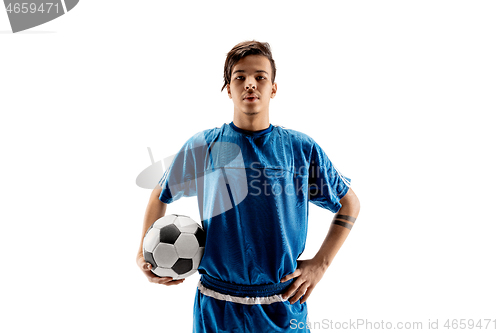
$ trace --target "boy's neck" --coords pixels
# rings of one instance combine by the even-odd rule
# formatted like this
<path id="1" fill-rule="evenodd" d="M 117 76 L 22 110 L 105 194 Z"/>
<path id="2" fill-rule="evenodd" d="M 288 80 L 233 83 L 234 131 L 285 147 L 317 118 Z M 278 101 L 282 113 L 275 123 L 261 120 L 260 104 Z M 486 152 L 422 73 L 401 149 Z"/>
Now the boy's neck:
<path id="1" fill-rule="evenodd" d="M 258 131 L 267 129 L 270 126 L 269 117 L 255 118 L 250 118 L 242 119 L 238 117 L 234 117 L 233 122 L 234 125 L 239 128 L 244 130 L 251 131 Z"/>

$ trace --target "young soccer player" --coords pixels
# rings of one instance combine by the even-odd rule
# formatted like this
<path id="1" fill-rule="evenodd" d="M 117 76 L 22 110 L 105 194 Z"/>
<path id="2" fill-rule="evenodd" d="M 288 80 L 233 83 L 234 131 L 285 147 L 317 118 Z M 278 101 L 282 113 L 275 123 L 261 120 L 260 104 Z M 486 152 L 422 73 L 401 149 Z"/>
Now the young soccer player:
<path id="1" fill-rule="evenodd" d="M 234 104 L 234 115 L 231 123 L 197 133 L 185 143 L 153 192 L 146 210 L 141 241 L 152 222 L 165 215 L 167 205 L 183 196 L 197 195 L 202 223 L 207 235 L 204 255 L 199 266 L 200 279 L 194 303 L 193 332 L 307 332 L 307 300 L 344 242 L 358 215 L 360 204 L 350 185 L 350 180 L 338 171 L 318 144 L 309 135 L 269 123 L 269 103 L 278 90 L 275 81 L 276 69 L 269 45 L 254 40 L 237 44 L 227 55 L 224 71 L 224 87 Z M 297 260 L 305 248 L 308 220 L 308 207 L 309 201 L 336 214 L 324 242 L 315 256 L 308 260 Z M 150 270 L 152 266 L 144 261 L 141 242 L 136 262 L 150 281 L 170 286 L 184 281 L 156 277 Z"/>

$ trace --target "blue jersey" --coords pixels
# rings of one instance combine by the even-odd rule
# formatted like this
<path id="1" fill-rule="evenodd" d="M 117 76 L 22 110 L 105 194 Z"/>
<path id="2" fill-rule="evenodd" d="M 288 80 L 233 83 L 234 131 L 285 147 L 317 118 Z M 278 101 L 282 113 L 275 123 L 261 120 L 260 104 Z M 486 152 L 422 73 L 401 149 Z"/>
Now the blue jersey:
<path id="1" fill-rule="evenodd" d="M 245 286 L 260 285 L 277 285 L 283 277 L 294 272 L 297 266 L 297 260 L 304 250 L 307 234 L 309 201 L 334 213 L 341 208 L 340 199 L 349 191 L 350 179 L 342 175 L 334 166 L 320 146 L 309 136 L 300 132 L 271 125 L 265 130 L 254 132 L 246 131 L 237 127 L 232 122 L 221 127 L 203 131 L 194 135 L 184 144 L 159 183 L 163 189 L 160 196 L 161 201 L 168 204 L 184 196 L 197 196 L 202 224 L 207 236 L 204 255 L 199 266 L 200 274 L 216 281 Z"/>

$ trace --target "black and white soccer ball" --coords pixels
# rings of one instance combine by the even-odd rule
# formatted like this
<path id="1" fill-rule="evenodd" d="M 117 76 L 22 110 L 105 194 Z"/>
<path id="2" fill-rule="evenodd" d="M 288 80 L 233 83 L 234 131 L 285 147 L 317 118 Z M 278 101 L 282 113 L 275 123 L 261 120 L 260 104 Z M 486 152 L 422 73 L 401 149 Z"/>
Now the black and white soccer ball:
<path id="1" fill-rule="evenodd" d="M 160 277 L 172 277 L 177 280 L 185 278 L 195 273 L 199 265 L 204 252 L 205 242 L 205 232 L 199 224 L 189 217 L 183 215 L 171 214 L 163 217 L 154 222 L 148 230 L 143 241 L 143 253 L 145 261 L 152 265 L 151 271 L 156 275 Z"/>

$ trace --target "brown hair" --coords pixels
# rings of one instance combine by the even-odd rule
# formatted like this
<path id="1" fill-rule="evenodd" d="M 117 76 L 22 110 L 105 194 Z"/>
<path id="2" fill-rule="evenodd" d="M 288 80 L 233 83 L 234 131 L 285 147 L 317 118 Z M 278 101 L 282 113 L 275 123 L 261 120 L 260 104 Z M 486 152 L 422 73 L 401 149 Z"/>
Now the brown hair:
<path id="1" fill-rule="evenodd" d="M 253 40 L 251 41 L 245 41 L 235 45 L 227 55 L 224 67 L 224 84 L 221 91 L 230 83 L 231 79 L 231 72 L 234 65 L 241 59 L 249 55 L 262 55 L 268 58 L 270 62 L 272 70 L 271 78 L 271 82 L 274 83 L 275 78 L 276 74 L 276 68 L 275 63 L 272 57 L 271 49 L 269 44 L 265 42 L 263 43 Z"/>

